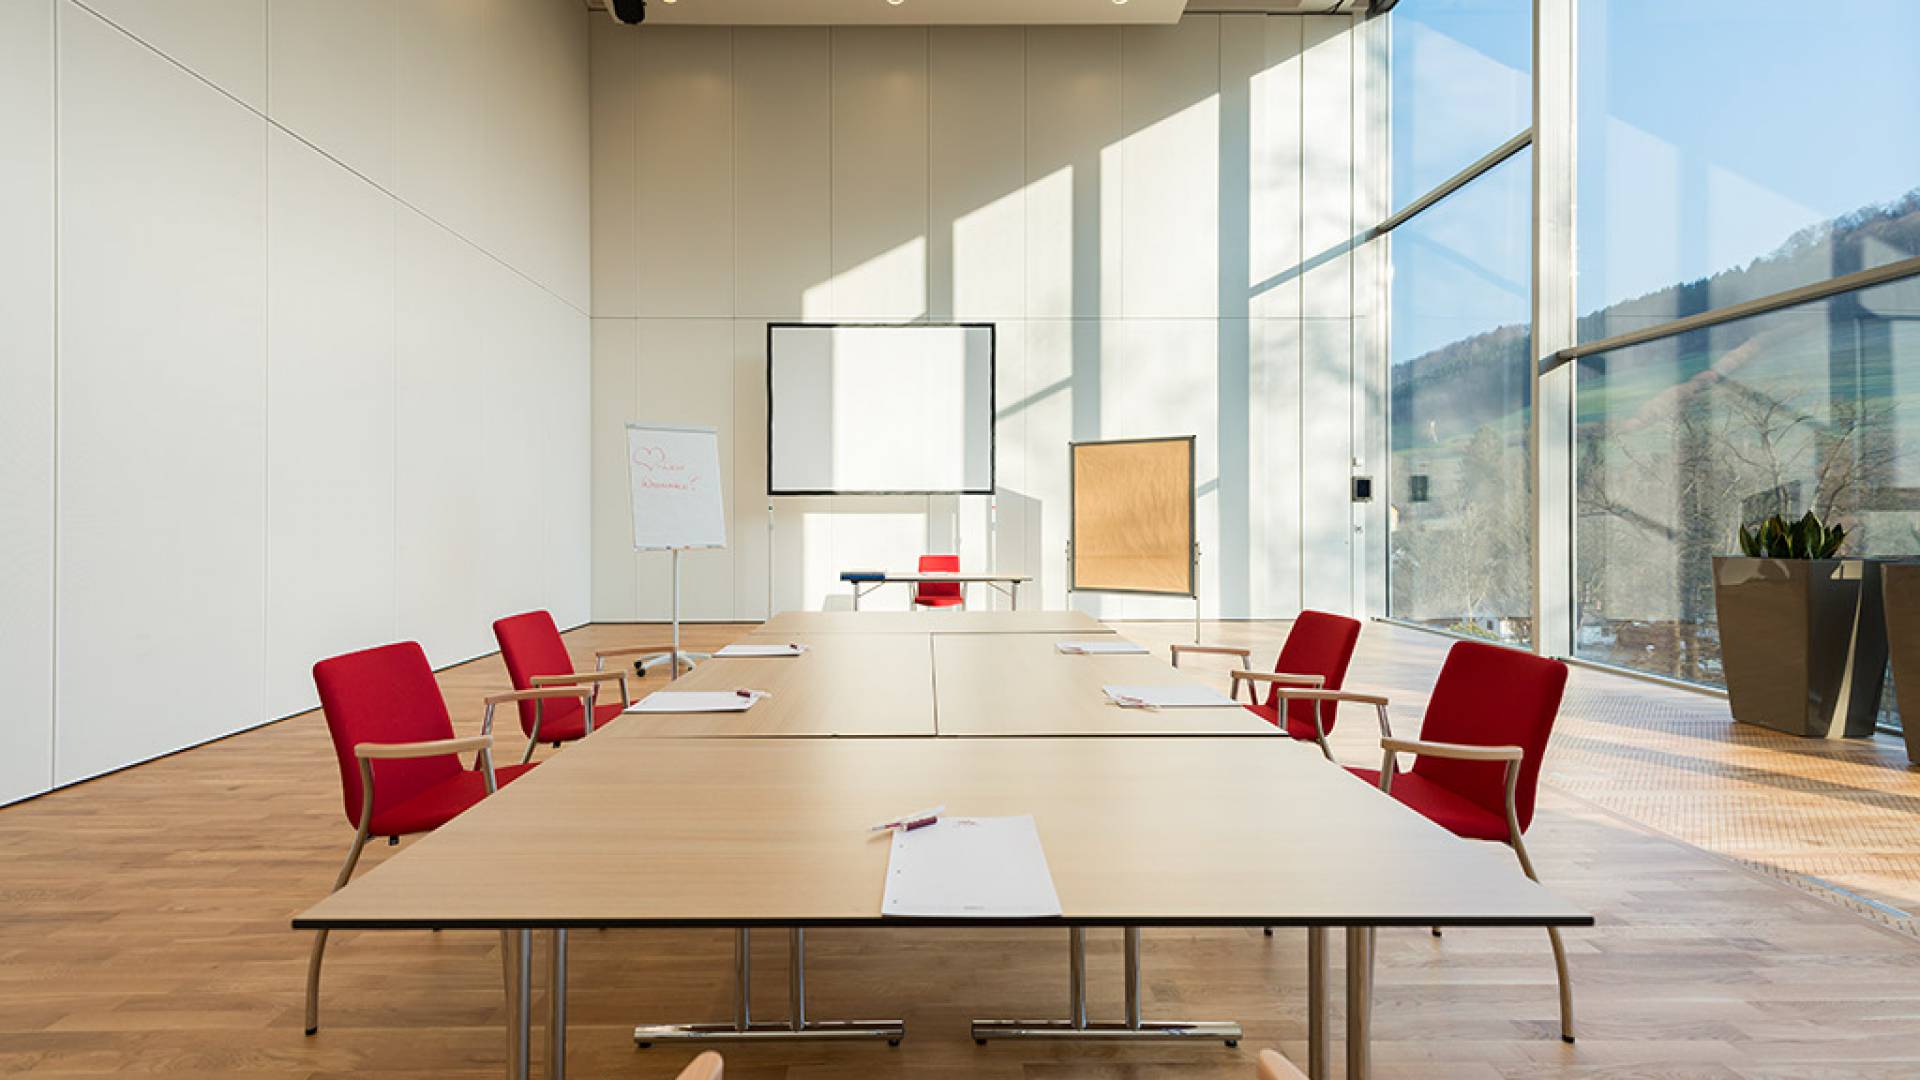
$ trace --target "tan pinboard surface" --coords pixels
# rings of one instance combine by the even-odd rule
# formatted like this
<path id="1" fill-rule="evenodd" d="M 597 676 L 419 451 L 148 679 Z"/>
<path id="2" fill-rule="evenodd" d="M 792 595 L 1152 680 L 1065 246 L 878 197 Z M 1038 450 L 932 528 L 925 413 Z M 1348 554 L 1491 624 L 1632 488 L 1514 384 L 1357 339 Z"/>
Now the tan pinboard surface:
<path id="1" fill-rule="evenodd" d="M 743 713 L 626 713 L 605 728 L 605 737 L 715 737 L 932 736 L 935 732 L 930 645 L 923 634 L 808 634 L 774 635 L 759 633 L 740 638 L 741 644 L 805 644 L 808 651 L 797 657 L 714 658 L 701 662 L 675 682 L 646 686 L 645 690 L 708 691 L 751 689 L 772 692 Z"/>
<path id="2" fill-rule="evenodd" d="M 932 644 L 939 735 L 948 736 L 1226 735 L 1282 737 L 1273 726 L 1238 705 L 1207 708 L 1132 709 L 1108 703 L 1102 685 L 1208 685 L 1220 690 L 1218 677 L 1195 677 L 1151 653 L 1075 655 L 1060 654 L 1055 646 L 1072 635 L 935 635 Z"/>
<path id="3" fill-rule="evenodd" d="M 807 925 L 902 924 L 879 916 L 889 840 L 869 825 L 919 807 L 943 804 L 955 815 L 1034 815 L 1066 920 L 1116 925 L 1485 924 L 1588 924 L 1591 918 L 1523 877 L 1506 848 L 1460 840 L 1322 758 L 1316 747 L 1283 739 L 917 739 L 653 740 L 597 738 L 567 750 L 298 916 L 296 926 Z"/>
<path id="4" fill-rule="evenodd" d="M 1072 585 L 1076 589 L 1188 594 L 1192 592 L 1193 499 L 1193 442 L 1185 438 L 1128 442 L 1081 444 L 1072 447 L 1073 489 Z"/>
<path id="5" fill-rule="evenodd" d="M 1076 611 L 1044 611 L 942 610 L 934 611 L 871 611 L 781 612 L 753 632 L 778 635 L 809 633 L 923 634 L 934 633 L 1108 633 L 1110 629 L 1091 617 Z"/>

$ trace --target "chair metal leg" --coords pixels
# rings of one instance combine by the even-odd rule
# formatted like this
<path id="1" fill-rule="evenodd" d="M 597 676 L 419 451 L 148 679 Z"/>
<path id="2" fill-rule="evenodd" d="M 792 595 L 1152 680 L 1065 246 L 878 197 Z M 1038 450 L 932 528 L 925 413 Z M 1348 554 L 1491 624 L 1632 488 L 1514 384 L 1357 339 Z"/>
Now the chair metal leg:
<path id="1" fill-rule="evenodd" d="M 1573 1000 L 1569 968 L 1563 942 L 1558 927 L 1547 927 L 1554 956 L 1558 983 L 1562 1041 L 1569 1043 L 1575 1042 L 1576 1037 Z M 1512 846 L 1526 875 L 1537 883 L 1539 879 L 1528 854 L 1521 833 L 1517 829 L 1510 832 Z"/>
<path id="2" fill-rule="evenodd" d="M 317 1033 L 319 994 L 321 969 L 329 931 L 323 929 L 316 931 L 309 959 L 306 984 L 305 1019 L 305 1034 L 311 1036 Z M 348 882 L 369 836 L 367 826 L 370 819 L 370 812 L 363 810 L 361 822 L 347 856 L 331 891 L 337 891 Z"/>

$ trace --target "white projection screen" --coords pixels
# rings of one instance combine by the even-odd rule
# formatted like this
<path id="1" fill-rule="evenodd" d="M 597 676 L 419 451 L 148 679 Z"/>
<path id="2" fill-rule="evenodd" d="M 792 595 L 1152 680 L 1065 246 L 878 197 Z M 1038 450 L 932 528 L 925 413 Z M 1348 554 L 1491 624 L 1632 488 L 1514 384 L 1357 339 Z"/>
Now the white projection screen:
<path id="1" fill-rule="evenodd" d="M 991 494 L 994 487 L 994 401 L 995 333 L 994 324 L 855 324 L 771 323 L 768 329 L 768 490 L 771 495 L 934 494 Z"/>

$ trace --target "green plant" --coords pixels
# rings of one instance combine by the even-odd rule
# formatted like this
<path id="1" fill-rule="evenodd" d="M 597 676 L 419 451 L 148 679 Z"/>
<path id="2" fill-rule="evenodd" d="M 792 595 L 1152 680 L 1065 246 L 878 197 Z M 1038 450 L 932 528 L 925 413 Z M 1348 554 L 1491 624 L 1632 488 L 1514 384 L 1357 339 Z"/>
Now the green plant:
<path id="1" fill-rule="evenodd" d="M 1810 560 L 1832 558 L 1844 542 L 1847 532 L 1843 525 L 1825 525 L 1810 509 L 1801 519 L 1790 521 L 1777 514 L 1761 522 L 1753 530 L 1743 524 L 1739 530 L 1739 542 L 1743 554 L 1749 557 Z"/>

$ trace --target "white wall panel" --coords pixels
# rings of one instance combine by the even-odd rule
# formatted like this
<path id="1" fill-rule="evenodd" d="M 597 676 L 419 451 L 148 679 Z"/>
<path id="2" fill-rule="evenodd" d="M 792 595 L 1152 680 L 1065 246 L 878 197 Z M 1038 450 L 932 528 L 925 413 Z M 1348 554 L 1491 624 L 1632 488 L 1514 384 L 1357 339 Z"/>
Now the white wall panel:
<path id="1" fill-rule="evenodd" d="M 591 320 L 555 296 L 541 293 L 545 317 L 540 321 L 533 355 L 535 387 L 543 398 L 538 411 L 547 434 L 540 444 L 543 451 L 543 488 L 556 512 L 541 514 L 547 528 L 545 601 L 559 626 L 567 627 L 590 621 L 592 597 L 593 408 L 592 403 Z"/>
<path id="2" fill-rule="evenodd" d="M 24 797 L 52 784 L 53 723 L 54 427 L 54 44 L 54 0 L 0 0 L 0 147 L 0 238 L 0 357 L 0 491 L 0 597 L 0 684 L 11 688 L 9 715 L 0 725 L 0 804 Z"/>
<path id="3" fill-rule="evenodd" d="M 1169 26 L 1131 26 L 1124 29 L 1123 125 L 1128 132 L 1122 152 L 1122 311 L 1128 318 L 1209 317 L 1218 314 L 1220 141 L 1219 16 L 1196 15 Z"/>
<path id="4" fill-rule="evenodd" d="M 304 144 L 274 130 L 268 143 L 268 211 L 273 243 L 268 258 L 267 475 L 267 711 L 276 717 L 312 707 L 316 701 L 310 668 L 320 658 L 389 641 L 395 637 L 395 532 L 394 203 L 384 194 Z"/>
<path id="5" fill-rule="evenodd" d="M 265 503 L 265 124 L 261 118 L 83 10 L 68 5 L 60 17 L 59 497 L 57 781 L 69 781 L 261 722 L 264 713 Z M 222 693 L 207 694 L 207 673 L 217 669 Z"/>
<path id="6" fill-rule="evenodd" d="M 920 318 L 927 312 L 928 193 L 927 28 L 837 27 L 832 30 L 831 165 L 832 282 L 828 299 L 830 315 L 843 320 L 892 320 Z"/>
<path id="7" fill-rule="evenodd" d="M 512 493 L 484 474 L 489 459 L 484 418 L 493 363 L 489 355 L 488 284 L 480 252 L 421 215 L 401 210 L 396 216 L 396 368 L 399 411 L 396 442 L 398 636 L 420 642 L 436 666 L 461 660 L 493 647 L 476 585 L 488 580 L 491 544 L 486 534 L 512 507 Z"/>
<path id="8" fill-rule="evenodd" d="M 478 417 L 480 452 L 465 466 L 463 479 L 475 486 L 475 498 L 483 508 L 483 523 L 470 541 L 481 550 L 482 571 L 469 585 L 472 623 L 484 637 L 472 652 L 489 651 L 495 647 L 490 628 L 496 618 L 550 605 L 546 589 L 548 549 L 545 516 L 540 510 L 556 477 L 547 471 L 549 445 L 556 440 L 572 440 L 575 432 L 555 427 L 541 406 L 552 392 L 548 370 L 553 344 L 544 334 L 546 308 L 553 298 L 499 263 L 467 250 L 478 284 L 474 319 L 478 340 L 466 357 L 470 378 L 478 377 L 481 407 Z M 561 493 L 555 493 L 556 505 L 565 505 Z"/>
<path id="9" fill-rule="evenodd" d="M 775 554 L 775 539 L 770 536 L 767 491 L 767 384 L 766 321 L 741 319 L 734 322 L 732 363 L 734 392 L 732 423 L 734 474 L 731 541 L 734 551 L 736 618 L 759 619 L 769 616 L 769 561 Z M 782 499 L 782 506 L 794 502 Z"/>
<path id="10" fill-rule="evenodd" d="M 588 11 L 573 4 L 543 0 L 501 0 L 489 25 L 482 78 L 486 94 L 481 149 L 486 166 L 484 174 L 445 178 L 445 182 L 478 186 L 487 195 L 479 220 L 449 224 L 581 312 L 590 304 L 590 111 Z"/>
<path id="11" fill-rule="evenodd" d="M 1294 318 L 1300 314 L 1299 268 L 1302 258 L 1302 64 L 1301 53 L 1303 19 L 1265 18 L 1262 39 L 1264 59 L 1260 69 L 1249 77 L 1250 140 L 1249 157 L 1249 270 L 1243 283 L 1250 291 L 1249 314 L 1259 317 Z"/>
<path id="12" fill-rule="evenodd" d="M 591 82 L 591 175 L 590 179 L 592 314 L 597 317 L 630 317 L 639 314 L 638 276 L 640 257 L 637 228 L 640 191 L 638 180 L 638 86 L 643 74 L 638 55 L 643 40 L 651 35 L 636 34 L 608 19 L 591 20 L 590 78 Z"/>
<path id="13" fill-rule="evenodd" d="M 394 99 L 396 80 L 396 6 L 386 0 L 271 0 L 268 7 L 267 112 L 272 119 L 377 184 L 391 188 L 393 181 L 394 131 Z"/>
<path id="14" fill-rule="evenodd" d="M 1012 319 L 1025 314 L 1026 175 L 1025 171 L 1026 33 L 1018 27 L 935 27 L 928 30 L 928 317 L 935 319 Z"/>
<path id="15" fill-rule="evenodd" d="M 591 422 L 592 426 L 592 618 L 597 621 L 631 621 L 638 617 L 635 563 L 625 424 L 637 418 L 638 321 L 631 319 L 595 318 L 592 322 Z"/>
<path id="16" fill-rule="evenodd" d="M 740 316 L 783 317 L 825 316 L 832 261 L 830 171 L 831 134 L 829 30 L 814 28 L 743 28 L 734 30 L 734 104 L 735 310 Z"/>
<path id="17" fill-rule="evenodd" d="M 488 82 L 497 74 L 488 70 L 490 40 L 503 0 L 411 0 L 392 9 L 397 61 L 394 99 L 394 192 L 401 198 L 437 222 L 484 245 L 488 239 L 486 210 L 498 202 L 489 189 L 499 182 L 487 153 Z"/>
<path id="18" fill-rule="evenodd" d="M 1249 516 L 1251 561 L 1247 578 L 1253 618 L 1290 618 L 1301 606 L 1301 544 L 1303 513 L 1301 494 L 1302 415 L 1300 322 L 1295 318 L 1253 320 L 1251 328 L 1249 375 L 1259 407 L 1250 427 L 1249 456 L 1253 465 Z"/>
<path id="19" fill-rule="evenodd" d="M 1302 255 L 1312 267 L 1302 274 L 1302 314 L 1308 317 L 1344 317 L 1352 312 L 1350 244 L 1356 228 L 1353 216 L 1353 49 L 1350 19 L 1342 16 L 1313 16 L 1302 19 L 1302 181 Z"/>
<path id="20" fill-rule="evenodd" d="M 266 0 L 73 0 L 103 16 L 169 58 L 257 111 L 266 111 Z"/>
<path id="21" fill-rule="evenodd" d="M 1027 33 L 1026 226 L 1027 313 L 1034 318 L 1118 316 L 1121 312 L 1120 142 L 1122 135 L 1122 49 L 1119 29 L 1032 28 Z"/>
<path id="22" fill-rule="evenodd" d="M 626 193 L 637 221 L 637 245 L 632 256 L 638 293 L 635 307 L 639 314 L 664 317 L 731 316 L 734 310 L 733 38 L 727 27 L 653 28 L 637 35 L 637 187 Z M 749 243 L 746 258 L 759 258 Z"/>

